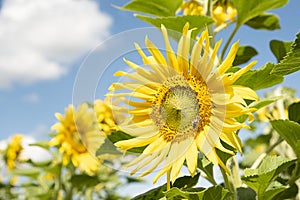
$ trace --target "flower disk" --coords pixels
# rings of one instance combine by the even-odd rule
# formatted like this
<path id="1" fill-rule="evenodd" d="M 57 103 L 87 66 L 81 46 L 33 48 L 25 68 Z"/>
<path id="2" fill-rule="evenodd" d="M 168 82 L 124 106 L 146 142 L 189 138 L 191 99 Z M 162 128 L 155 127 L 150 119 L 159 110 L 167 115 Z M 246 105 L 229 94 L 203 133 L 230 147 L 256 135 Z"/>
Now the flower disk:
<path id="1" fill-rule="evenodd" d="M 195 174 L 197 166 L 198 151 L 208 158 L 212 163 L 217 164 L 226 169 L 225 165 L 216 153 L 216 148 L 231 155 L 235 153 L 223 147 L 221 140 L 241 152 L 241 143 L 235 131 L 244 128 L 248 128 L 248 126 L 235 120 L 235 118 L 244 115 L 249 115 L 249 121 L 253 119 L 253 110 L 247 106 L 245 99 L 252 100 L 258 100 L 257 94 L 249 88 L 232 84 L 253 66 L 254 62 L 236 72 L 227 72 L 231 66 L 238 49 L 238 42 L 233 45 L 225 60 L 220 65 L 216 55 L 221 42 L 217 42 L 214 48 L 210 47 L 208 31 L 206 29 L 192 47 L 190 45 L 194 42 L 191 38 L 192 30 L 189 30 L 189 23 L 183 27 L 183 34 L 179 41 L 176 55 L 169 42 L 167 31 L 163 25 L 161 27 L 166 47 L 166 59 L 157 47 L 147 38 L 145 42 L 147 49 L 151 55 L 147 56 L 136 43 L 136 48 L 147 68 L 126 60 L 125 61 L 134 71 L 130 73 L 119 71 L 114 75 L 126 77 L 129 82 L 122 82 L 111 84 L 109 96 L 123 102 L 128 105 L 125 109 L 123 105 L 113 106 L 113 112 L 131 117 L 119 124 L 117 128 L 134 137 L 130 139 L 120 141 L 114 144 L 125 151 L 135 147 L 145 147 L 141 155 L 129 163 L 127 167 L 136 166 L 132 172 L 143 171 L 140 177 L 148 174 L 157 168 L 161 169 L 153 180 L 155 183 L 159 177 L 166 173 L 171 173 L 172 182 L 176 179 L 185 161 L 191 176 Z"/>

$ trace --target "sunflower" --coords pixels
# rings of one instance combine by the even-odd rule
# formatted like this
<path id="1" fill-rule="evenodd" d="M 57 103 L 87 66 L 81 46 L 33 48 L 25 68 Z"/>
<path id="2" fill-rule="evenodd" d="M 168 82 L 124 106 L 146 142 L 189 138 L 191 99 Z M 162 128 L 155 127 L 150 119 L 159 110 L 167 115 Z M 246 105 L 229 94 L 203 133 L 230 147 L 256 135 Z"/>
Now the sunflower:
<path id="1" fill-rule="evenodd" d="M 59 152 L 63 154 L 62 164 L 67 165 L 71 162 L 74 166 L 87 173 L 92 174 L 97 171 L 98 167 L 100 166 L 100 162 L 93 155 L 97 152 L 91 152 L 87 150 L 94 150 L 96 145 L 98 149 L 104 141 L 105 138 L 103 132 L 99 129 L 98 124 L 96 120 L 94 110 L 88 106 L 89 105 L 85 103 L 80 105 L 77 112 L 71 104 L 65 111 L 65 116 L 63 116 L 59 113 L 56 113 L 56 118 L 60 121 L 52 126 L 52 130 L 56 131 L 56 135 L 54 137 L 49 143 L 50 146 L 59 146 Z"/>
<path id="2" fill-rule="evenodd" d="M 226 27 L 228 23 L 233 21 L 237 14 L 237 10 L 228 2 L 224 1 L 226 2 L 217 2 L 213 5 L 212 10 L 212 17 L 215 21 L 215 25 L 220 28 L 222 27 Z M 183 1 L 183 2 L 179 10 L 179 12 L 183 11 L 183 15 L 200 15 L 204 16 L 205 15 L 205 11 L 204 6 L 205 8 L 204 2 L 202 2 L 198 0 L 191 0 L 187 1 Z"/>
<path id="3" fill-rule="evenodd" d="M 4 155 L 6 163 L 9 170 L 15 169 L 18 161 L 18 159 L 23 149 L 22 143 L 23 139 L 23 136 L 19 134 L 12 136 L 11 142 L 10 140 L 9 142 L 6 150 L 5 157 Z"/>
<path id="4" fill-rule="evenodd" d="M 136 48 L 147 68 L 138 65 L 125 59 L 126 63 L 133 69 L 132 73 L 121 71 L 115 72 L 116 76 L 126 77 L 126 82 L 113 83 L 110 88 L 111 92 L 107 95 L 120 100 L 129 105 L 127 109 L 121 104 L 114 107 L 113 111 L 122 112 L 130 118 L 117 125 L 119 129 L 134 137 L 134 138 L 117 142 L 116 146 L 125 151 L 135 147 L 146 147 L 140 155 L 125 167 L 138 166 L 132 171 L 132 175 L 146 166 L 151 166 L 140 175 L 140 177 L 148 174 L 157 168 L 161 169 L 154 178 L 154 183 L 164 174 L 171 175 L 172 182 L 176 179 L 185 160 L 191 176 L 195 174 L 197 166 L 197 160 L 199 151 L 213 163 L 227 169 L 225 165 L 217 155 L 216 149 L 232 154 L 235 154 L 223 146 L 221 141 L 242 152 L 242 146 L 236 131 L 242 128 L 249 128 L 244 123 L 240 123 L 234 119 L 242 115 L 247 115 L 252 119 L 254 110 L 248 107 L 244 99 L 258 100 L 257 94 L 250 88 L 232 84 L 253 66 L 254 62 L 236 72 L 226 72 L 231 66 L 238 49 L 238 43 L 234 43 L 226 58 L 221 64 L 217 64 L 217 59 L 216 55 L 222 41 L 217 42 L 214 48 L 210 48 L 208 31 L 206 29 L 192 47 L 190 56 L 191 31 L 187 22 L 183 29 L 183 33 L 178 44 L 177 54 L 175 54 L 169 42 L 166 28 L 162 24 L 161 29 L 164 36 L 167 60 L 154 44 L 146 36 L 145 45 L 151 55 L 147 56 L 136 43 Z"/>

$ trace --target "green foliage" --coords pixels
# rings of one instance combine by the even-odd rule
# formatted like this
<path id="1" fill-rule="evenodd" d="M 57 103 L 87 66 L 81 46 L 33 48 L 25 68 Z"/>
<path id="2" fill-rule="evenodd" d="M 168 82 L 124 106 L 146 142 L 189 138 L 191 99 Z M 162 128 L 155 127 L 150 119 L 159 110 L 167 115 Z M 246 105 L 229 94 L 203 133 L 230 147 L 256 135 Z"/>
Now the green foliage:
<path id="1" fill-rule="evenodd" d="M 149 1 L 141 0 L 133 0 L 127 4 L 122 7 L 116 7 L 122 10 L 136 11 L 137 12 L 153 15 L 158 16 L 174 16 L 177 10 L 181 4 L 183 0 L 153 0 Z"/>
<path id="2" fill-rule="evenodd" d="M 256 49 L 250 46 L 240 46 L 237 53 L 233 63 L 233 66 L 236 66 L 247 62 L 253 57 L 258 54 L 256 50 L 254 50 Z"/>
<path id="3" fill-rule="evenodd" d="M 30 167 L 32 168 L 16 169 L 12 170 L 10 173 L 15 176 L 25 176 L 33 178 L 37 178 L 39 175 L 41 171 L 40 169 L 35 167 Z"/>
<path id="4" fill-rule="evenodd" d="M 100 181 L 97 176 L 91 176 L 84 174 L 79 174 L 77 175 L 73 175 L 70 180 L 73 186 L 74 187 L 80 190 L 83 190 L 84 188 L 91 187 L 95 186 L 100 183 Z"/>
<path id="5" fill-rule="evenodd" d="M 255 101 L 249 105 L 251 108 L 255 108 L 258 109 L 262 108 L 268 105 L 277 101 L 278 100 L 283 98 L 282 96 L 278 96 L 276 97 L 268 98 L 260 99 L 257 101 Z"/>
<path id="6" fill-rule="evenodd" d="M 295 103 L 291 104 L 288 108 L 289 120 L 296 122 L 299 124 L 300 124 L 300 114 L 299 116 L 300 110 L 300 102 Z"/>
<path id="7" fill-rule="evenodd" d="M 167 199 L 180 199 L 184 198 L 198 200 L 220 200 L 225 199 L 225 198 L 228 193 L 229 192 L 222 187 L 220 186 L 214 186 L 206 189 L 202 188 L 196 188 L 188 190 L 181 190 L 176 187 L 171 188 L 169 191 L 165 192 Z"/>
<path id="8" fill-rule="evenodd" d="M 245 175 L 242 179 L 244 183 L 256 191 L 258 199 L 259 200 L 265 199 L 264 200 L 270 199 L 279 193 L 285 190 L 286 188 L 287 187 L 279 183 L 274 181 L 280 173 L 290 166 L 296 161 L 291 159 L 278 156 L 267 156 L 261 164 L 257 169 L 245 169 Z"/>
<path id="9" fill-rule="evenodd" d="M 233 0 L 233 3 L 238 12 L 237 22 L 237 26 L 241 26 L 243 24 L 256 17 L 261 15 L 265 12 L 269 10 L 270 10 L 284 6 L 288 1 L 289 0 L 271 0 L 273 1 L 267 0 L 250 0 L 252 1 L 244 0 Z"/>
<path id="10" fill-rule="evenodd" d="M 258 90 L 270 87 L 280 83 L 284 80 L 283 76 L 277 73 L 275 74 L 271 73 L 275 66 L 276 65 L 272 63 L 268 63 L 265 65 L 257 70 L 253 70 L 249 71 L 246 73 L 235 82 L 236 85 L 241 85 L 249 87 L 253 89 L 254 90 Z"/>
<path id="11" fill-rule="evenodd" d="M 300 33 L 298 33 L 295 41 L 293 42 L 291 50 L 290 50 L 284 58 L 280 60 L 280 61 L 271 72 L 271 74 L 276 74 L 287 75 L 297 71 L 300 69 Z"/>
<path id="12" fill-rule="evenodd" d="M 291 146 L 298 157 L 300 157 L 300 124 L 297 123 L 297 122 L 286 120 L 274 120 L 270 122 L 273 127 L 284 140 Z"/>
<path id="13" fill-rule="evenodd" d="M 192 38 L 195 39 L 195 38 L 199 33 L 202 29 L 213 23 L 214 21 L 212 18 L 204 16 L 196 15 L 178 16 L 160 17 L 154 18 L 145 16 L 137 15 L 136 16 L 136 17 L 158 28 L 160 28 L 162 23 L 163 24 L 164 24 L 166 28 L 174 31 L 167 33 L 172 37 L 177 41 L 178 41 L 181 35 L 183 27 L 189 21 L 190 29 L 195 28 L 196 28 L 192 33 Z"/>
<path id="14" fill-rule="evenodd" d="M 246 25 L 250 26 L 252 28 L 256 29 L 273 30 L 280 29 L 279 19 L 276 15 L 272 14 L 262 14 L 258 16 L 253 18 L 246 22 Z"/>
<path id="15" fill-rule="evenodd" d="M 284 58 L 291 49 L 292 47 L 292 42 L 285 42 L 277 40 L 271 40 L 270 43 L 270 48 L 272 52 L 275 56 L 277 60 L 278 63 Z"/>
<path id="16" fill-rule="evenodd" d="M 256 200 L 256 194 L 254 190 L 250 188 L 240 187 L 238 188 L 237 189 L 237 196 L 239 200 Z"/>

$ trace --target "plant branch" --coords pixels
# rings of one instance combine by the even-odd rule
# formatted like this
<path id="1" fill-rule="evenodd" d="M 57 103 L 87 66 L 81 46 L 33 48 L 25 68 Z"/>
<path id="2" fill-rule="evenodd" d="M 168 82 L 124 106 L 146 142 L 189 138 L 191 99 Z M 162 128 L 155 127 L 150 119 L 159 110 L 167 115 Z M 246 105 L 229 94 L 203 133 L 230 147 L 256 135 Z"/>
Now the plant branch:
<path id="1" fill-rule="evenodd" d="M 237 200 L 237 197 L 235 188 L 231 180 L 230 180 L 228 175 L 225 170 L 221 167 L 220 168 L 224 181 L 225 188 L 226 188 L 234 195 L 232 195 L 229 197 L 227 198 L 230 200 Z"/>
<path id="2" fill-rule="evenodd" d="M 240 27 L 239 25 L 236 25 L 234 29 L 228 39 L 221 53 L 221 57 L 220 57 L 222 61 L 224 58 L 224 56 L 232 40 Z"/>

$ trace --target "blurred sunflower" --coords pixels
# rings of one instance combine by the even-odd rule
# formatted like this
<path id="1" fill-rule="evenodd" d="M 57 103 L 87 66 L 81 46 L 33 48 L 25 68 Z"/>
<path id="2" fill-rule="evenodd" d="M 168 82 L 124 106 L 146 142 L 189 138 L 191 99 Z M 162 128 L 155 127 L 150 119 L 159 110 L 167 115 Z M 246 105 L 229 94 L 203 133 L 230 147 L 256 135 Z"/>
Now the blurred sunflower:
<path id="1" fill-rule="evenodd" d="M 212 17 L 215 21 L 215 25 L 220 29 L 226 27 L 228 23 L 233 22 L 237 14 L 237 10 L 227 1 L 217 1 L 212 7 Z M 195 0 L 191 0 L 187 1 L 183 1 L 183 2 L 179 10 L 179 12 L 183 12 L 183 15 L 200 15 L 204 16 L 206 13 L 205 8 L 205 4 L 203 1 Z"/>
<path id="2" fill-rule="evenodd" d="M 56 118 L 60 121 L 52 126 L 52 130 L 56 131 L 56 135 L 54 137 L 49 143 L 50 146 L 58 146 L 60 151 L 63 155 L 62 164 L 67 165 L 71 162 L 74 166 L 87 173 L 92 174 L 97 171 L 97 170 L 100 165 L 100 161 L 91 155 L 95 155 L 95 152 L 89 152 L 95 149 L 95 145 L 98 149 L 104 141 L 105 138 L 103 132 L 99 130 L 98 124 L 96 120 L 94 110 L 88 106 L 89 105 L 85 103 L 80 105 L 77 112 L 71 104 L 65 111 L 65 116 L 63 116 L 59 113 L 56 113 Z"/>
<path id="3" fill-rule="evenodd" d="M 18 134 L 16 135 L 14 135 L 10 141 L 9 141 L 4 155 L 4 159 L 6 163 L 8 169 L 10 170 L 15 169 L 19 159 L 19 157 L 23 149 L 22 143 L 23 137 L 22 135 Z"/>
<path id="4" fill-rule="evenodd" d="M 116 76 L 126 77 L 127 82 L 113 83 L 110 88 L 111 93 L 107 95 L 120 100 L 129 105 L 127 109 L 121 104 L 112 108 L 118 112 L 124 112 L 124 115 L 129 114 L 130 118 L 117 126 L 119 129 L 129 134 L 135 138 L 116 142 L 116 146 L 125 151 L 135 147 L 146 147 L 141 155 L 127 165 L 127 167 L 138 165 L 132 172 L 132 175 L 147 165 L 151 166 L 139 176 L 149 175 L 154 169 L 161 167 L 153 182 L 155 183 L 159 177 L 166 173 L 174 181 L 178 175 L 185 160 L 191 176 L 195 174 L 197 166 L 198 150 L 213 163 L 217 164 L 227 170 L 225 165 L 216 153 L 216 149 L 232 154 L 235 153 L 223 147 L 221 140 L 241 152 L 241 142 L 236 133 L 240 128 L 249 128 L 243 123 L 236 122 L 235 118 L 245 114 L 252 120 L 254 110 L 248 107 L 244 99 L 258 100 L 257 94 L 250 88 L 232 84 L 253 66 L 254 62 L 236 72 L 226 72 L 231 66 L 238 49 L 238 43 L 234 43 L 226 59 L 219 65 L 216 55 L 222 41 L 217 42 L 214 48 L 210 48 L 208 30 L 204 31 L 192 48 L 190 56 L 191 31 L 188 22 L 183 29 L 183 34 L 178 43 L 177 55 L 174 53 L 169 41 L 167 31 L 162 24 L 161 28 L 165 40 L 167 61 L 155 45 L 146 37 L 145 43 L 147 49 L 151 55 L 147 56 L 136 43 L 136 48 L 144 63 L 149 69 L 140 66 L 127 60 L 124 61 L 135 71 L 131 73 L 120 71 L 116 72 Z M 130 90 L 125 92 L 121 90 Z"/>
<path id="5" fill-rule="evenodd" d="M 99 99 L 94 102 L 94 109 L 96 113 L 98 123 L 100 130 L 101 130 L 106 134 L 104 135 L 108 135 L 110 134 L 112 129 L 114 129 L 116 125 L 114 120 L 111 108 L 109 106 L 109 100 L 108 98 L 103 101 Z"/>

